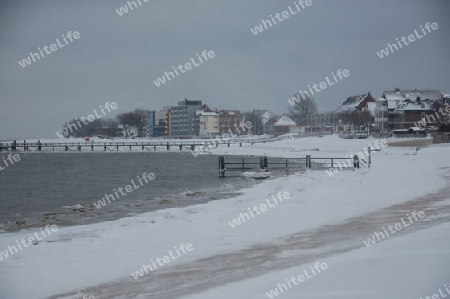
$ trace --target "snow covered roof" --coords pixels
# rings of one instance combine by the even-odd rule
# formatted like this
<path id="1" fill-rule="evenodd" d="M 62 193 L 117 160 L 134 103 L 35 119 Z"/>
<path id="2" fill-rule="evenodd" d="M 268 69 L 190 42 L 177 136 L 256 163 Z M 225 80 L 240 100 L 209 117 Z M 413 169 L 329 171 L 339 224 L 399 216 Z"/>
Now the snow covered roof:
<path id="1" fill-rule="evenodd" d="M 284 115 L 273 125 L 276 126 L 296 126 L 296 123 L 289 118 L 288 116 Z"/>
<path id="2" fill-rule="evenodd" d="M 365 94 L 349 97 L 339 108 L 337 112 L 353 111 L 357 108 L 355 107 L 361 106 L 361 104 L 369 95 L 369 93 Z M 368 99 L 371 101 L 374 101 L 372 100 Z"/>
<path id="3" fill-rule="evenodd" d="M 220 115 L 215 112 L 198 111 L 197 111 L 199 113 L 196 115 L 203 116 L 217 116 Z"/>
<path id="4" fill-rule="evenodd" d="M 434 110 L 433 103 L 434 105 L 434 101 L 419 101 L 421 102 L 413 101 L 403 101 L 398 104 L 395 109 L 397 111 L 427 111 Z"/>
<path id="5" fill-rule="evenodd" d="M 227 115 L 225 114 L 232 115 L 242 115 L 240 111 L 238 110 L 221 110 L 220 113 L 220 115 Z"/>
<path id="6" fill-rule="evenodd" d="M 363 94 L 361 95 L 354 96 L 347 98 L 347 99 L 343 104 L 342 106 L 353 106 L 353 107 L 358 105 L 365 99 L 368 94 Z"/>
<path id="7" fill-rule="evenodd" d="M 414 101 L 419 97 L 423 100 L 429 99 L 432 100 L 441 100 L 443 99 L 441 91 L 436 90 L 396 90 L 392 91 L 383 91 L 383 97 L 388 100 L 388 107 L 391 109 L 395 109 L 399 102 L 403 101 L 407 99 Z"/>

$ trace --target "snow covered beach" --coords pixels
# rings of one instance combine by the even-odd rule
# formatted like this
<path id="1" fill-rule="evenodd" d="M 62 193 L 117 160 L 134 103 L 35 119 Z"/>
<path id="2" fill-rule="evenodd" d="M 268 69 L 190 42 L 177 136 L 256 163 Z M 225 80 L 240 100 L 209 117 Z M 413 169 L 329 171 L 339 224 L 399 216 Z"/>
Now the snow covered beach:
<path id="1" fill-rule="evenodd" d="M 340 172 L 330 176 L 324 171 L 299 173 L 265 182 L 244 191 L 242 195 L 232 198 L 189 207 L 163 210 L 96 224 L 61 228 L 44 241 L 0 261 L 0 298 L 81 298 L 86 294 L 101 298 L 179 298 L 185 295 L 189 298 L 264 298 L 268 292 L 293 274 L 299 274 L 315 262 L 327 262 L 328 270 L 278 295 L 282 298 L 298 298 L 302 296 L 321 298 L 412 298 L 434 293 L 450 281 L 450 271 L 446 266 L 450 259 L 449 238 L 450 203 L 448 146 L 430 146 L 425 148 L 389 146 L 374 154 L 372 167 Z M 307 154 L 328 156 L 356 154 L 376 139 L 360 140 L 344 140 L 332 135 L 245 146 L 220 147 L 211 151 L 216 154 L 263 155 L 285 157 L 299 157 Z M 413 211 L 424 211 L 426 216 L 416 223 L 368 248 L 362 243 L 376 231 L 382 231 L 384 226 L 396 223 Z M 136 281 L 131 274 L 183 243 L 193 245 L 194 250 Z M 288 192 L 291 198 L 234 229 L 228 222 L 279 192 Z M 33 232 L 28 230 L 0 235 L 0 251 Z"/>

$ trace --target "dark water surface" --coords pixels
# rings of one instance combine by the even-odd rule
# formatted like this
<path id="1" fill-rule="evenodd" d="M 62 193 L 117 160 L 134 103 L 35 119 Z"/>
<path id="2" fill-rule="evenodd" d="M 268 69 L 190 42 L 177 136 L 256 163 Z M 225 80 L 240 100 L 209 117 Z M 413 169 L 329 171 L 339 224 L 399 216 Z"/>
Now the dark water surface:
<path id="1" fill-rule="evenodd" d="M 231 197 L 237 189 L 249 186 L 254 182 L 235 177 L 218 179 L 218 157 L 211 155 L 202 155 L 195 157 L 188 153 L 130 153 L 21 153 L 21 160 L 0 172 L 0 229 L 11 230 L 23 227 L 54 223 L 66 225 L 89 223 L 114 219 L 128 215 L 170 207 L 177 207 L 206 202 L 210 200 Z M 103 198 L 105 193 L 112 194 L 113 190 L 130 184 L 133 178 L 138 185 L 137 177 L 146 172 L 155 174 L 156 179 L 125 195 L 104 207 L 98 209 L 92 204 Z M 81 204 L 85 210 L 62 208 L 64 206 L 73 206 Z M 1 161 L 7 154 L 0 154 Z"/>

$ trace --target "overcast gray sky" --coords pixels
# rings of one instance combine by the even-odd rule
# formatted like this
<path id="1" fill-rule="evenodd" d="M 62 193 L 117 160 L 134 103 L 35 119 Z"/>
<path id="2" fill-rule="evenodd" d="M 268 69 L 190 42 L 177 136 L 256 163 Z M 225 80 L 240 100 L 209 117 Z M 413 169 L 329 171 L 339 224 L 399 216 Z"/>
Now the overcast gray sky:
<path id="1" fill-rule="evenodd" d="M 2 0 L 0 7 L 0 139 L 54 138 L 63 123 L 74 117 L 86 116 L 109 100 L 119 104 L 118 113 L 139 108 L 157 110 L 185 98 L 202 100 L 211 106 L 223 109 L 269 109 L 279 114 L 289 107 L 288 99 L 300 89 L 305 90 L 308 84 L 319 83 L 338 69 L 349 69 L 350 76 L 314 96 L 322 113 L 335 109 L 348 97 L 370 91 L 378 98 L 383 91 L 399 87 L 403 89 L 438 89 L 445 93 L 450 93 L 450 18 L 450 1 L 387 0 L 383 1 L 341 0 L 313 0 L 311 6 L 255 36 L 250 30 L 271 14 L 280 13 L 294 6 L 294 0 L 150 0 L 120 17 L 115 10 L 127 3 L 123 0 L 96 1 L 76 0 Z M 203 50 L 213 50 L 216 54 L 215 58 L 157 88 L 152 81 L 179 64 L 184 64 Z M 39 47 L 48 46 L 68 31 L 80 31 L 81 38 L 23 68 L 17 63 Z M 427 22 L 438 22 L 439 29 L 381 59 L 375 54 L 390 43 L 419 29 Z"/>

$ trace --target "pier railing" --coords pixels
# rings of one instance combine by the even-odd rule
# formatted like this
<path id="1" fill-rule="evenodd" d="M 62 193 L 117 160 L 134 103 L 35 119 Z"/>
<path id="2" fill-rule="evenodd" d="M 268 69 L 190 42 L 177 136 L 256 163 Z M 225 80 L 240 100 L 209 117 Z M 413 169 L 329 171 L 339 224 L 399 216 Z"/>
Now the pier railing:
<path id="1" fill-rule="evenodd" d="M 356 154 L 352 157 L 312 157 L 308 154 L 303 158 L 280 158 L 263 156 L 259 157 L 245 157 L 223 156 L 218 156 L 219 177 L 225 177 L 226 172 L 233 171 L 238 171 L 242 172 L 249 171 L 261 172 L 276 171 L 284 171 L 288 172 L 293 171 L 320 170 L 335 169 L 339 170 L 360 168 L 360 159 Z M 362 160 L 366 167 L 370 167 L 371 163 L 371 155 L 369 150 L 369 156 L 368 161 Z"/>
<path id="2" fill-rule="evenodd" d="M 148 150 L 152 150 L 156 151 L 157 148 L 164 148 L 169 151 L 172 147 L 179 148 L 179 150 L 188 149 L 195 150 L 195 147 L 200 146 L 205 146 L 205 144 L 223 145 L 238 144 L 250 144 L 271 142 L 280 140 L 280 138 L 274 137 L 264 137 L 260 138 L 235 138 L 227 140 L 219 139 L 215 139 L 176 141 L 126 141 L 114 142 L 110 140 L 106 140 L 93 142 L 89 141 L 81 142 L 47 142 L 27 142 L 25 139 L 22 143 L 17 141 L 0 143 L 0 151 L 20 151 L 25 152 L 32 151 L 36 151 L 40 152 L 44 149 L 50 149 L 53 151 L 60 149 L 66 152 L 73 151 L 82 151 L 82 149 L 93 151 L 98 148 L 104 151 L 119 151 L 120 149 L 131 150 L 135 148 L 141 149 L 143 151 Z"/>

